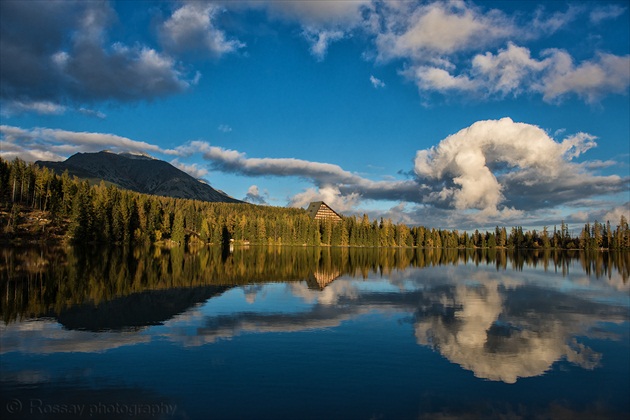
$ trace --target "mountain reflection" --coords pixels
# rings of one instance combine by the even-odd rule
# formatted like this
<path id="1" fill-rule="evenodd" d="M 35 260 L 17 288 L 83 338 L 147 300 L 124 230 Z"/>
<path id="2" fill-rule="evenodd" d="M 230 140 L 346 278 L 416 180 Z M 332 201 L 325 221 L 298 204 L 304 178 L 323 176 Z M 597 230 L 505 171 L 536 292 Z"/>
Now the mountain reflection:
<path id="1" fill-rule="evenodd" d="M 626 257 L 598 254 L 601 261 L 586 261 L 583 254 L 556 254 L 525 255 L 409 250 L 378 249 L 252 248 L 227 255 L 218 250 L 203 249 L 193 253 L 174 250 L 52 250 L 3 250 L 2 255 L 2 353 L 17 351 L 26 353 L 99 352 L 160 339 L 184 346 L 201 346 L 249 333 L 290 332 L 333 328 L 368 313 L 401 314 L 414 325 L 409 334 L 419 345 L 429 347 L 450 361 L 484 379 L 514 383 L 520 378 L 542 375 L 558 362 L 567 362 L 588 370 L 600 365 L 601 354 L 589 347 L 585 338 L 602 338 L 601 322 L 628 323 L 628 286 Z M 160 326 L 159 331 L 147 333 L 152 326 Z"/>
<path id="2" fill-rule="evenodd" d="M 153 325 L 159 325 L 197 304 L 202 303 L 226 290 L 226 286 L 205 286 L 207 287 L 181 288 L 141 292 L 99 303 L 98 305 L 83 304 L 74 306 L 59 313 L 56 318 L 59 323 L 67 329 L 93 331 L 93 332 L 134 330 Z"/>

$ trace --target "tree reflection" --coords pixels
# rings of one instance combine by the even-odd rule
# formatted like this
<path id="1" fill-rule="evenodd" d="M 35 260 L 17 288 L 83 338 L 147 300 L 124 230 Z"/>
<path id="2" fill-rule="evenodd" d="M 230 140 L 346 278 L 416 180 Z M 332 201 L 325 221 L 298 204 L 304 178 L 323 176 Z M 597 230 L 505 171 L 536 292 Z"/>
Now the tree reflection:
<path id="1" fill-rule="evenodd" d="M 310 281 L 311 286 L 322 289 L 342 275 L 364 279 L 373 274 L 387 276 L 410 267 L 421 268 L 445 265 L 495 265 L 497 271 L 513 270 L 521 271 L 526 267 L 540 267 L 567 275 L 576 262 L 586 275 L 611 281 L 620 276 L 623 284 L 627 284 L 630 264 L 630 253 L 533 251 L 528 253 L 495 249 L 468 250 L 447 249 L 290 247 L 263 247 L 237 248 L 232 253 L 220 248 L 205 247 L 186 251 L 181 247 L 169 249 L 145 247 L 125 248 L 69 247 L 65 248 L 25 247 L 0 249 L 1 307 L 2 317 L 5 323 L 24 318 L 57 315 L 77 305 L 97 306 L 103 303 L 142 292 L 213 286 L 237 286 L 275 282 L 289 282 Z"/>
<path id="2" fill-rule="evenodd" d="M 159 337 L 186 346 L 201 346 L 249 332 L 290 332 L 334 328 L 344 322 L 370 313 L 403 314 L 410 323 L 409 336 L 480 378 L 508 383 L 543 374 L 562 361 L 586 369 L 595 369 L 603 355 L 589 347 L 583 337 L 616 338 L 600 326 L 602 322 L 628 323 L 626 260 L 615 255 L 599 254 L 591 261 L 585 253 L 561 254 L 545 252 L 526 254 L 481 250 L 477 251 L 393 249 L 253 247 L 226 253 L 217 248 L 202 248 L 186 253 L 180 247 L 172 249 L 147 248 L 2 250 L 2 312 L 4 321 L 2 353 L 17 350 L 29 352 L 97 351 L 144 342 L 151 337 L 138 331 L 154 325 L 164 325 Z M 242 287 L 236 295 L 248 306 L 227 305 L 219 312 L 195 310 L 201 305 L 215 301 L 232 287 Z M 266 293 L 285 293 L 270 310 L 265 305 Z M 13 322 L 21 318 L 44 318 L 27 323 Z M 275 287 L 270 283 L 285 283 L 287 287 Z M 286 301 L 288 295 L 294 301 L 285 308 Z M 29 333 L 40 337 L 31 343 Z"/>

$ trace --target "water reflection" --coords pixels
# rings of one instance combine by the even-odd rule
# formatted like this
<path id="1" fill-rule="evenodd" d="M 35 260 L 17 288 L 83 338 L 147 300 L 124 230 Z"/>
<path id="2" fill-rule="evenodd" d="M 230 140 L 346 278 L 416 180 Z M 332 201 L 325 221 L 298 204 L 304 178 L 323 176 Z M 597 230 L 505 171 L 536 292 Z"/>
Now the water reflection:
<path id="1" fill-rule="evenodd" d="M 619 290 L 627 290 L 630 262 L 630 253 L 597 253 L 593 255 L 576 252 L 553 253 L 549 252 L 512 253 L 504 250 L 437 250 L 407 249 L 253 248 L 227 253 L 215 248 L 204 248 L 188 253 L 182 249 L 136 248 L 131 250 L 120 248 L 73 248 L 59 249 L 26 247 L 28 248 L 0 248 L 0 310 L 5 323 L 24 318 L 58 315 L 78 305 L 100 307 L 102 303 L 149 291 L 168 290 L 167 294 L 187 293 L 183 289 L 212 286 L 230 287 L 273 282 L 305 282 L 314 290 L 323 290 L 341 275 L 364 278 L 376 274 L 396 279 L 395 273 L 411 268 L 423 268 L 439 266 L 454 267 L 461 265 L 494 266 L 498 272 L 532 271 L 562 275 L 550 281 L 565 281 L 568 277 L 575 283 L 607 282 L 610 286 Z M 148 316 L 149 321 L 133 323 L 128 327 L 151 325 L 169 314 Z M 126 327 L 122 325 L 84 326 L 88 329 L 114 329 Z M 159 294 L 137 295 L 136 300 L 160 300 Z M 203 294 L 220 292 L 216 291 L 200 291 L 192 305 L 210 297 Z M 163 296 L 167 300 L 187 300 L 186 296 L 179 297 Z M 172 315 L 185 309 L 185 305 L 171 309 Z M 119 303 L 121 307 L 136 306 L 132 301 Z"/>
<path id="2" fill-rule="evenodd" d="M 377 249 L 253 248 L 226 254 L 214 249 L 202 249 L 190 254 L 177 249 L 48 250 L 2 250 L 2 355 L 13 352 L 46 354 L 70 352 L 98 353 L 121 347 L 164 341 L 185 347 L 197 347 L 251 333 L 311 331 L 336 328 L 346 321 L 355 320 L 367 314 L 402 314 L 411 325 L 409 335 L 421 346 L 435 350 L 446 359 L 485 380 L 515 383 L 518 379 L 542 375 L 560 361 L 591 371 L 601 365 L 602 353 L 589 346 L 588 339 L 628 340 L 601 325 L 628 323 L 628 298 L 627 255 L 599 254 L 593 262 L 583 254 L 515 254 L 505 253 Z"/>
<path id="3" fill-rule="evenodd" d="M 0 331 L 2 333 L 0 354 L 15 352 L 34 354 L 79 353 L 101 353 L 109 350 L 131 345 L 151 342 L 151 336 L 131 331 L 121 332 L 104 332 L 97 334 L 84 331 L 76 331 L 63 328 L 59 323 L 52 319 L 39 319 L 26 322 L 18 323 L 3 327 Z"/>
<path id="4" fill-rule="evenodd" d="M 519 378 L 541 375 L 549 369 L 555 361 L 565 360 L 586 369 L 594 369 L 602 356 L 577 340 L 579 336 L 589 336 L 589 330 L 593 329 L 602 321 L 622 321 L 627 318 L 622 308 L 612 312 L 604 305 L 573 298 L 558 292 L 533 288 L 510 289 L 497 281 L 488 281 L 477 286 L 458 285 L 448 289 L 433 291 L 426 303 L 431 307 L 416 314 L 415 334 L 419 344 L 431 346 L 452 362 L 472 371 L 478 378 L 514 383 Z M 603 318 L 599 312 L 607 313 Z"/>

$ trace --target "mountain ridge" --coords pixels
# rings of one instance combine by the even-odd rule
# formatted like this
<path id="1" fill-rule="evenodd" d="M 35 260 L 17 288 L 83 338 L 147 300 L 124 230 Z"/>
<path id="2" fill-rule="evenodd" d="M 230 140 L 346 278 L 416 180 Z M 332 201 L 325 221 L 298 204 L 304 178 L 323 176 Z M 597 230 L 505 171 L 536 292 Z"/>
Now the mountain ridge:
<path id="1" fill-rule="evenodd" d="M 61 175 L 66 169 L 70 175 L 95 182 L 106 181 L 121 188 L 152 195 L 198 200 L 210 202 L 240 203 L 244 202 L 210 186 L 206 182 L 198 180 L 167 162 L 147 155 L 126 152 L 116 153 L 106 150 L 94 153 L 77 153 L 62 162 L 40 161 L 34 162 L 38 165 L 46 167 Z"/>

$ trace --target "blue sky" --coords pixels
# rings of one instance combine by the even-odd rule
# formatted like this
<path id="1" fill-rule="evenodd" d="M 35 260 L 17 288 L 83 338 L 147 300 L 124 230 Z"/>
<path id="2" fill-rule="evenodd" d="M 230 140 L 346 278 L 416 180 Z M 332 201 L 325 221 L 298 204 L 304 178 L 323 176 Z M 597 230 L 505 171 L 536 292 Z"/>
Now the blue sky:
<path id="1" fill-rule="evenodd" d="M 235 197 L 259 204 L 306 207 L 310 201 L 323 200 L 345 215 L 368 213 L 371 218 L 388 217 L 397 222 L 455 229 L 492 228 L 496 225 L 538 228 L 566 223 L 579 228 L 586 222 L 610 220 L 616 226 L 622 213 L 629 217 L 630 188 L 630 23 L 629 2 L 539 2 L 253 1 L 224 2 L 148 1 L 2 1 L 0 13 L 0 153 L 5 159 L 62 160 L 75 153 L 104 150 L 142 152 L 170 162 Z"/>

